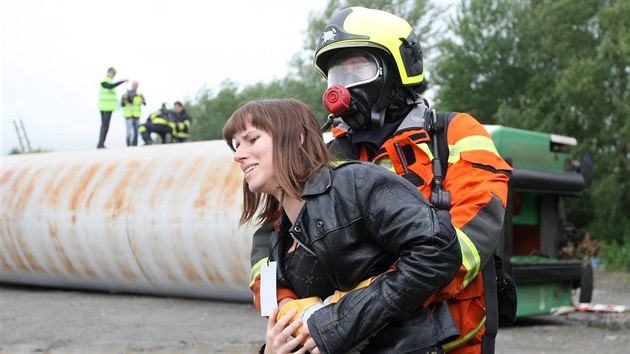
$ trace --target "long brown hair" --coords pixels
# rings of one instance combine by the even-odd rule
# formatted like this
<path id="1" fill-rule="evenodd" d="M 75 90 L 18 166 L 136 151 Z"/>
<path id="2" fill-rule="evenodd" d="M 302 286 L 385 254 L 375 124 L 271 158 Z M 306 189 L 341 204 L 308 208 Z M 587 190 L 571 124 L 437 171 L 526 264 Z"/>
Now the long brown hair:
<path id="1" fill-rule="evenodd" d="M 270 99 L 250 101 L 234 112 L 224 126 L 222 134 L 229 147 L 234 151 L 233 139 L 236 134 L 245 130 L 247 123 L 271 135 L 273 144 L 273 164 L 275 176 L 281 189 L 280 200 L 287 194 L 300 200 L 306 182 L 315 172 L 325 166 L 330 165 L 332 158 L 322 138 L 318 121 L 309 106 L 295 99 L 287 98 L 285 99 Z M 251 193 L 244 178 L 243 185 L 244 205 L 240 220 L 240 224 L 245 224 L 253 219 L 262 202 L 263 206 L 257 216 L 257 222 L 262 223 L 273 220 L 277 215 L 282 202 L 273 196 L 262 193 Z"/>

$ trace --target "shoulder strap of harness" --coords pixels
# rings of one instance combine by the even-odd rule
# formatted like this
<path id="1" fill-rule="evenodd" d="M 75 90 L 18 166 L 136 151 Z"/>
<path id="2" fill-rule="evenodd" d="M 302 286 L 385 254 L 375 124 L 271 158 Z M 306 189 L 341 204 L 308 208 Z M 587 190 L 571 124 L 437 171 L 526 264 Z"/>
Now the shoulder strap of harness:
<path id="1" fill-rule="evenodd" d="M 427 131 L 430 135 L 431 139 L 429 146 L 434 156 L 432 163 L 434 177 L 433 180 L 433 187 L 431 199 L 431 203 L 437 208 L 443 210 L 450 210 L 450 192 L 443 190 L 443 179 L 445 178 L 448 167 L 449 150 L 447 136 L 448 127 L 455 114 L 448 112 L 438 114 L 435 110 L 431 110 L 425 122 Z"/>
<path id="2" fill-rule="evenodd" d="M 448 127 L 450 123 L 450 112 L 445 112 L 441 114 L 438 113 L 437 118 L 438 125 L 441 127 L 437 130 L 435 135 L 438 142 L 438 146 L 439 156 L 441 157 L 440 161 L 442 169 L 443 177 L 445 177 L 447 172 L 448 166 L 448 158 L 450 153 L 448 145 L 447 136 Z"/>

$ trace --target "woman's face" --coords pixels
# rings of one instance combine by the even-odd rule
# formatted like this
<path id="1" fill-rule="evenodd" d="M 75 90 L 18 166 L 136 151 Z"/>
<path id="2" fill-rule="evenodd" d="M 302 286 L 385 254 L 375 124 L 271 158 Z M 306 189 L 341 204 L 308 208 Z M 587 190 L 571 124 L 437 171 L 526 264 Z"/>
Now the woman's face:
<path id="1" fill-rule="evenodd" d="M 261 130 L 255 128 L 248 122 L 245 129 L 234 136 L 234 146 L 236 150 L 234 154 L 234 160 L 240 164 L 241 169 L 245 174 L 245 179 L 251 192 L 256 193 L 265 193 L 277 196 L 279 189 L 279 185 L 274 174 L 273 161 L 273 143 L 271 135 Z"/>

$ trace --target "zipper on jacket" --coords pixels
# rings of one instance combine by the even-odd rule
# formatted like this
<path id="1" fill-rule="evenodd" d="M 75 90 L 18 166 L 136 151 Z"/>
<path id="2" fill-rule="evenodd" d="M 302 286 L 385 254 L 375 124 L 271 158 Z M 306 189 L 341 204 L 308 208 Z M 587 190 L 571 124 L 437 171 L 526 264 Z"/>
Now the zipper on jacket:
<path id="1" fill-rule="evenodd" d="M 315 255 L 315 254 L 311 249 L 307 247 L 295 237 L 292 231 L 289 231 L 289 233 L 294 240 L 302 247 L 308 252 L 313 255 Z"/>

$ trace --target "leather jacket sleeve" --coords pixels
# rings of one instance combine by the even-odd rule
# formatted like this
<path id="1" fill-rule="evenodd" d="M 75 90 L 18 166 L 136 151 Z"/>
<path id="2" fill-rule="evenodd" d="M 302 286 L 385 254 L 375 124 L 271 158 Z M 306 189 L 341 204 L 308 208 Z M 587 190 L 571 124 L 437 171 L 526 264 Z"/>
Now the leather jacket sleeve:
<path id="1" fill-rule="evenodd" d="M 255 232 L 253 236 L 252 243 L 251 258 L 251 262 L 252 268 L 261 260 L 269 257 L 270 251 L 270 244 L 271 234 L 274 230 L 274 226 L 272 222 L 270 222 L 260 226 Z"/>
<path id="2" fill-rule="evenodd" d="M 390 323 L 401 321 L 419 313 L 424 302 L 453 279 L 461 263 L 460 247 L 448 212 L 436 211 L 413 185 L 401 177 L 373 164 L 370 173 L 355 172 L 347 188 L 347 198 L 356 198 L 355 206 L 361 211 L 361 219 L 356 221 L 364 224 L 364 228 L 373 240 L 390 253 L 399 255 L 395 270 L 384 273 L 368 286 L 348 293 L 337 303 L 329 305 L 315 312 L 308 320 L 309 330 L 322 353 L 342 353 L 375 334 Z M 338 175 L 333 183 L 340 183 Z"/>

